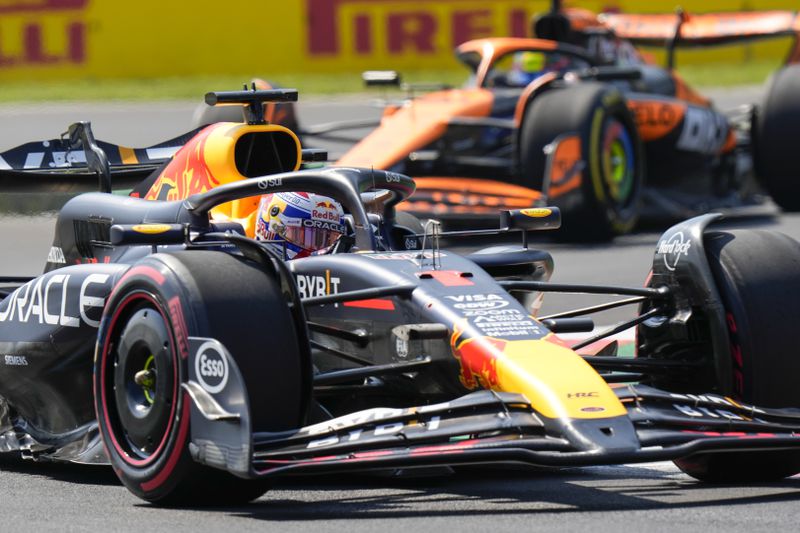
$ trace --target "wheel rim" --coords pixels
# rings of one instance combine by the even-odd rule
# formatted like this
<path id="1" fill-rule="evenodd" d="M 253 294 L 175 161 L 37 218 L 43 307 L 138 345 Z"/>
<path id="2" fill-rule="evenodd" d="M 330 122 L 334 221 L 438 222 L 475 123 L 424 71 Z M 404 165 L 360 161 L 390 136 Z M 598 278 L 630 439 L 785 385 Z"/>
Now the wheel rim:
<path id="1" fill-rule="evenodd" d="M 601 158 L 604 181 L 609 195 L 616 204 L 622 206 L 627 205 L 633 195 L 635 183 L 635 159 L 633 143 L 626 126 L 617 119 L 611 118 L 605 122 L 602 140 Z"/>
<path id="2" fill-rule="evenodd" d="M 151 354 L 145 362 L 143 370 L 136 374 L 134 378 L 135 384 L 141 387 L 146 401 L 150 406 L 154 405 L 157 376 L 157 372 L 155 366 L 155 356 Z M 140 373 L 144 374 L 140 381 Z"/>
<path id="3" fill-rule="evenodd" d="M 119 305 L 112 318 L 109 337 L 111 341 L 104 349 L 101 381 L 103 388 L 101 392 L 111 444 L 124 461 L 134 466 L 143 466 L 152 462 L 162 453 L 172 428 L 177 406 L 177 389 L 176 356 L 170 328 L 165 315 L 154 298 L 148 294 L 136 293 L 128 297 Z M 114 323 L 121 325 L 114 329 Z"/>

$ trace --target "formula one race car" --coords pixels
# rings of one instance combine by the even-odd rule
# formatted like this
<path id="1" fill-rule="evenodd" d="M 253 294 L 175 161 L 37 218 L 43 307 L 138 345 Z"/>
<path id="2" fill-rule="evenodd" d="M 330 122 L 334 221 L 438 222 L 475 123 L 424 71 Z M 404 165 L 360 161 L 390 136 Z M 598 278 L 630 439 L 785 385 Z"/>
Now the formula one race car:
<path id="1" fill-rule="evenodd" d="M 60 212 L 44 274 L 32 279 L 0 279 L 0 450 L 38 459 L 110 463 L 124 484 L 136 495 L 153 502 L 195 504 L 249 501 L 263 493 L 274 476 L 480 463 L 518 463 L 564 467 L 671 459 L 692 476 L 708 480 L 776 479 L 800 472 L 800 393 L 796 385 L 800 359 L 793 356 L 800 305 L 800 244 L 783 235 L 762 231 L 718 231 L 710 227 L 717 217 L 707 214 L 668 229 L 657 245 L 648 282 L 644 287 L 591 286 L 548 283 L 554 263 L 548 252 L 527 248 L 526 232 L 558 227 L 561 215 L 556 207 L 504 211 L 500 233 L 521 231 L 524 245 L 494 247 L 465 256 L 440 248 L 440 238 L 458 239 L 477 232 L 439 234 L 431 222 L 424 229 L 394 208 L 415 191 L 411 177 L 383 170 L 338 168 L 268 173 L 297 163 L 301 152 L 295 136 L 283 127 L 259 123 L 260 103 L 288 92 L 211 93 L 207 101 L 243 101 L 257 115 L 247 124 L 221 123 L 198 132 L 159 172 L 149 191 L 166 191 L 166 201 L 90 192 L 71 199 Z M 330 252 L 288 261 L 261 242 L 245 236 L 247 218 L 234 215 L 249 199 L 282 191 L 307 191 L 332 197 L 344 206 L 349 230 Z M 95 142 L 84 124 L 77 139 L 24 145 L 39 148 L 38 168 L 0 170 L 0 184 L 32 188 L 83 184 L 120 153 L 127 162 L 109 165 L 111 181 L 128 179 L 146 153 Z M 625 295 L 625 299 L 557 315 L 536 316 L 540 297 L 550 291 Z M 558 333 L 593 331 L 590 313 L 624 305 L 638 306 L 638 317 L 573 345 Z M 636 327 L 637 357 L 619 357 L 610 334 Z"/>
<path id="2" fill-rule="evenodd" d="M 593 14 L 581 9 L 560 9 L 556 1 L 552 11 L 538 18 L 533 28 L 537 38 L 493 38 L 466 42 L 456 49 L 456 57 L 469 69 L 469 79 L 462 88 L 438 90 L 387 107 L 377 128 L 341 157 L 337 165 L 381 168 L 417 177 L 417 193 L 403 207 L 421 216 L 461 218 L 494 213 L 498 207 L 519 208 L 535 203 L 559 205 L 565 216 L 562 236 L 584 240 L 604 239 L 630 231 L 640 214 L 652 218 L 677 220 L 713 209 L 758 205 L 762 198 L 753 192 L 764 188 L 783 209 L 800 209 L 800 164 L 793 153 L 794 141 L 800 134 L 800 64 L 800 44 L 796 44 L 784 67 L 770 79 L 763 104 L 723 113 L 689 86 L 673 69 L 674 49 L 741 42 L 769 37 L 798 36 L 800 20 L 795 13 L 778 11 L 690 15 L 682 13 L 665 15 Z M 666 69 L 650 63 L 633 45 L 667 45 L 669 59 Z M 399 74 L 381 71 L 364 73 L 368 85 L 399 84 Z M 345 122 L 306 128 L 306 135 L 341 137 Z M 434 87 L 411 87 L 410 95 Z M 352 121 L 352 128 L 364 128 L 365 121 Z"/>

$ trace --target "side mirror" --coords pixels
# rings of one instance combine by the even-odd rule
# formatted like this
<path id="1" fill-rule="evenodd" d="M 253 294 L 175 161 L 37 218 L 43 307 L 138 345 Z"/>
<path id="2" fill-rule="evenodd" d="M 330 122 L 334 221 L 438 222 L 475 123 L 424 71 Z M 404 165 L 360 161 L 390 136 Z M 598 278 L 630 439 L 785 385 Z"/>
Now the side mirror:
<path id="1" fill-rule="evenodd" d="M 400 87 L 401 81 L 401 75 L 396 71 L 365 71 L 361 74 L 366 87 L 380 86 L 387 87 L 387 86 L 396 87 Z"/>
<path id="2" fill-rule="evenodd" d="M 515 230 L 530 231 L 559 229 L 561 225 L 561 214 L 559 208 L 555 207 L 538 207 L 516 210 L 504 210 L 500 212 L 500 224 L 501 230 L 508 231 Z"/>

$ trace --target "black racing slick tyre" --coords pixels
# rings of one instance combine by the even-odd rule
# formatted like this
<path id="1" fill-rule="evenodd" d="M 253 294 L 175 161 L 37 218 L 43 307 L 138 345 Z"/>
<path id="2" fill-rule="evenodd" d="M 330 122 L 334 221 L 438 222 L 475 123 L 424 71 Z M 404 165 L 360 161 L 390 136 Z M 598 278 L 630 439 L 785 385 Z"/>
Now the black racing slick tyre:
<path id="1" fill-rule="evenodd" d="M 644 177 L 644 154 L 634 119 L 621 92 L 608 85 L 588 82 L 565 88 L 551 90 L 537 96 L 530 102 L 522 120 L 519 138 L 519 173 L 516 184 L 541 190 L 546 170 L 547 157 L 544 153 L 545 147 L 564 134 L 579 136 L 580 146 L 567 159 L 555 158 L 555 165 L 581 165 L 583 169 L 571 174 L 563 168 L 558 176 L 553 171 L 549 191 L 549 202 L 562 210 L 562 226 L 555 237 L 572 241 L 603 241 L 631 231 L 639 216 L 641 194 Z"/>
<path id="2" fill-rule="evenodd" d="M 705 239 L 708 259 L 725 309 L 732 352 L 720 356 L 729 357 L 732 376 L 732 389 L 720 391 L 745 403 L 761 407 L 800 407 L 800 389 L 797 385 L 797 377 L 800 373 L 800 357 L 797 353 L 797 326 L 800 318 L 800 243 L 783 234 L 764 231 L 734 230 L 708 233 Z M 778 480 L 800 472 L 800 451 L 761 451 L 757 452 L 731 452 L 712 454 L 697 454 L 675 462 L 686 473 L 700 480 L 718 482 Z"/>
<path id="3" fill-rule="evenodd" d="M 160 505 L 222 505 L 244 503 L 264 494 L 269 487 L 263 479 L 245 479 L 195 462 L 190 453 L 192 399 L 182 386 L 188 379 L 189 337 L 213 338 L 223 344 L 237 365 L 245 383 L 252 431 L 281 431 L 301 426 L 310 396 L 310 359 L 305 322 L 288 308 L 276 278 L 256 263 L 216 251 L 188 251 L 171 254 L 155 254 L 134 265 L 119 281 L 110 295 L 100 326 L 94 372 L 95 405 L 99 428 L 110 462 L 124 485 L 137 496 Z"/>
<path id="4" fill-rule="evenodd" d="M 800 65 L 789 65 L 773 74 L 768 83 L 765 99 L 755 115 L 753 131 L 754 157 L 757 176 L 776 204 L 786 211 L 800 211 L 800 160 L 797 153 L 797 140 L 800 135 Z"/>

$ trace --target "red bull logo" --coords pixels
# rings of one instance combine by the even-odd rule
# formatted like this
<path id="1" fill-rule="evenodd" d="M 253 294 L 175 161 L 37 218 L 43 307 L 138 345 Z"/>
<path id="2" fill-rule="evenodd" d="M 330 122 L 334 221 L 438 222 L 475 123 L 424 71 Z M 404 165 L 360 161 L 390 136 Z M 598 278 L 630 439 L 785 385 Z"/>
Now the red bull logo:
<path id="1" fill-rule="evenodd" d="M 177 152 L 174 157 L 147 193 L 144 199 L 165 201 L 182 200 L 191 195 L 208 191 L 220 183 L 212 174 L 205 161 L 204 153 L 207 140 L 214 129 L 213 125 L 207 128 Z"/>
<path id="2" fill-rule="evenodd" d="M 312 218 L 316 220 L 339 222 L 340 218 L 337 208 L 331 201 L 323 201 L 316 204 L 312 211 Z"/>
<path id="3" fill-rule="evenodd" d="M 499 382 L 496 365 L 496 353 L 502 353 L 507 343 L 503 340 L 490 337 L 479 337 L 462 339 L 463 331 L 456 325 L 451 340 L 451 347 L 455 358 L 459 361 L 461 369 L 459 380 L 468 389 L 474 389 L 480 386 L 486 389 L 490 389 L 497 386 Z"/>

